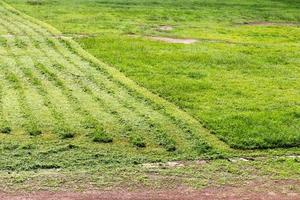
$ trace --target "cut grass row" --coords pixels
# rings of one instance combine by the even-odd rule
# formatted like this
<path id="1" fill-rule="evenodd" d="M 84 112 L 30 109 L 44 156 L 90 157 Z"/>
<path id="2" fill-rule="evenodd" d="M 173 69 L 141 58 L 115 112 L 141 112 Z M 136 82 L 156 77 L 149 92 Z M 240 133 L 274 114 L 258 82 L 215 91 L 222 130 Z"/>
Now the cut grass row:
<path id="1" fill-rule="evenodd" d="M 166 147 L 168 151 L 173 151 L 176 149 L 175 146 L 175 141 L 167 136 L 165 133 L 160 133 L 164 131 L 163 130 L 159 130 L 158 129 L 157 134 L 159 134 L 159 144 L 162 146 Z M 134 145 L 139 146 L 145 146 L 144 142 L 142 141 L 141 141 L 141 137 L 135 134 L 132 136 L 130 136 L 130 140 L 132 140 Z M 88 93 L 99 101 L 99 97 L 95 97 L 92 93 L 90 88 L 88 88 L 85 86 L 81 87 L 83 88 L 84 92 L 90 92 Z M 55 47 L 54 41 L 48 39 L 47 42 L 50 46 Z M 70 61 L 70 59 L 65 57 L 69 62 L 72 62 L 72 64 L 76 65 L 75 62 L 74 61 Z M 142 123 L 138 121 L 138 118 L 136 118 L 135 123 L 137 124 Z M 125 124 L 131 123 L 129 121 L 125 120 L 126 121 L 123 120 Z M 60 73 L 57 71 L 54 73 L 52 73 L 52 76 L 55 76 L 55 73 Z M 127 110 L 126 116 L 130 115 L 130 114 Z M 80 63 L 81 61 L 77 59 L 78 60 L 76 63 Z M 89 79 L 93 80 L 93 77 L 89 77 Z M 58 58 L 59 55 L 56 55 L 55 58 Z M 105 77 L 101 77 L 101 79 L 105 79 Z M 101 86 L 103 87 L 104 85 L 102 84 Z M 96 137 L 99 138 L 99 135 Z M 76 56 L 74 59 L 76 60 Z M 67 76 L 64 78 L 68 78 Z M 96 139 L 97 141 L 100 139 Z M 107 140 L 110 141 L 110 139 Z M 129 98 L 131 97 L 126 97 Z M 132 130 L 135 131 L 137 130 Z M 138 141 L 139 141 L 141 142 L 137 142 Z"/>

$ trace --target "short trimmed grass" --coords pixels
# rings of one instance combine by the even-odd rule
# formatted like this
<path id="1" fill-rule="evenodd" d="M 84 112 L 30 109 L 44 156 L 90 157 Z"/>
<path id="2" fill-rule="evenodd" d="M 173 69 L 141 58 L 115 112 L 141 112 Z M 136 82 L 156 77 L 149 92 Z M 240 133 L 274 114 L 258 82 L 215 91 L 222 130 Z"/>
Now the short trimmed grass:
<path id="1" fill-rule="evenodd" d="M 74 36 L 83 47 L 101 60 L 117 68 L 141 85 L 162 96 L 188 112 L 200 121 L 213 133 L 233 147 L 247 149 L 259 148 L 290 147 L 300 145 L 300 92 L 300 59 L 300 17 L 299 13 L 300 5 L 299 1 L 273 0 L 256 0 L 250 1 L 236 0 L 222 1 L 200 0 L 117 0 L 99 1 L 73 0 L 55 1 L 45 0 L 39 5 L 28 4 L 26 0 L 8 0 L 15 6 L 26 13 L 49 23 L 68 35 Z M 192 45 L 176 44 L 148 40 L 146 35 L 179 38 L 192 38 L 200 40 Z M 160 26 L 171 26 L 173 30 L 161 30 Z"/>
<path id="2" fill-rule="evenodd" d="M 123 166 L 128 165 L 135 165 L 147 162 L 164 162 L 172 160 L 186 160 L 204 158 L 214 158 L 223 157 L 228 153 L 229 147 L 212 135 L 195 120 L 172 104 L 136 84 L 118 71 L 100 62 L 85 51 L 73 40 L 61 37 L 61 33 L 53 28 L 25 15 L 4 3 L 0 2 L 0 77 L 0 152 L 0 170 L 16 171 L 21 170 L 55 169 L 78 170 L 89 168 L 94 169 L 103 165 Z"/>

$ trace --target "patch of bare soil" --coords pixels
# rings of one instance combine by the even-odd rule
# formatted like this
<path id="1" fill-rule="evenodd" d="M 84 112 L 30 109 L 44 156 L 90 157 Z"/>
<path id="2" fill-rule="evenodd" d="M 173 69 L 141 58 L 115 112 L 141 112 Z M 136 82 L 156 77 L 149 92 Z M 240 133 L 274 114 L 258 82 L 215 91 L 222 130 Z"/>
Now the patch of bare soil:
<path id="1" fill-rule="evenodd" d="M 158 30 L 163 31 L 170 31 L 174 29 L 172 28 L 174 27 L 170 26 L 164 25 L 166 26 L 160 26 L 158 29 Z"/>
<path id="2" fill-rule="evenodd" d="M 300 26 L 300 23 L 292 22 L 265 22 L 262 21 L 258 22 L 246 22 L 240 25 L 256 26 Z"/>
<path id="3" fill-rule="evenodd" d="M 190 44 L 195 43 L 199 40 L 193 39 L 180 39 L 176 38 L 160 37 L 152 36 L 147 38 L 150 38 L 148 39 L 154 40 L 161 41 L 169 43 L 185 44 Z"/>
<path id="4" fill-rule="evenodd" d="M 123 189 L 96 191 L 74 192 L 51 192 L 39 191 L 32 193 L 9 194 L 0 192 L 0 200 L 58 200 L 56 199 L 64 200 L 147 200 L 191 200 L 195 199 L 200 200 L 216 200 L 220 199 L 235 200 L 244 200 L 248 199 L 255 200 L 300 200 L 300 181 L 284 180 L 279 181 L 273 180 L 269 181 L 253 181 L 237 187 L 232 186 L 212 187 L 200 190 L 195 190 L 187 188 L 181 187 L 174 189 L 168 189 L 152 190 L 142 189 L 134 191 Z"/>
<path id="5" fill-rule="evenodd" d="M 5 35 L 0 35 L 0 37 L 7 38 L 14 38 L 16 36 L 12 34 L 7 34 Z"/>

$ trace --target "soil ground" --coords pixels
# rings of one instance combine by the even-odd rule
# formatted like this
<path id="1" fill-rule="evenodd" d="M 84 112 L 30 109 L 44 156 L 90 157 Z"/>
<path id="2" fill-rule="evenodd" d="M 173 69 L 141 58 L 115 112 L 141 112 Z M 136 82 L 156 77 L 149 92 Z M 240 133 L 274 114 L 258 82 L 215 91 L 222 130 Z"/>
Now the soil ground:
<path id="1" fill-rule="evenodd" d="M 65 191 L 54 192 L 44 191 L 38 191 L 30 193 L 8 194 L 10 193 L 0 193 L 0 200 L 55 200 L 59 199 L 64 200 L 94 200 L 98 199 L 105 200 L 130 200 L 128 199 L 139 200 L 154 199 L 161 200 L 183 200 L 187 199 L 191 200 L 195 199 L 199 200 L 203 199 L 208 200 L 224 199 L 233 200 L 237 199 L 266 200 L 280 199 L 283 200 L 296 200 L 300 199 L 300 182 L 287 180 L 283 181 L 271 180 L 267 182 L 257 181 L 248 182 L 240 186 L 234 186 L 210 187 L 199 190 L 195 190 L 183 187 L 172 189 L 161 189 L 157 190 L 153 189 L 147 189 L 129 190 L 120 188 L 112 190 L 92 191 L 75 192 Z"/>

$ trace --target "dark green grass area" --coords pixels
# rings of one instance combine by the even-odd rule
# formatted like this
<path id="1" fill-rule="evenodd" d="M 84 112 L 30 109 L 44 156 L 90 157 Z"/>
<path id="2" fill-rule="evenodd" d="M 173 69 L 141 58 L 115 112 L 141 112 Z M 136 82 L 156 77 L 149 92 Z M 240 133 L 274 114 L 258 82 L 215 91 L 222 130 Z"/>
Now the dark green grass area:
<path id="1" fill-rule="evenodd" d="M 114 66 L 141 85 L 160 95 L 185 110 L 199 120 L 213 133 L 226 142 L 232 147 L 246 149 L 300 146 L 300 94 L 299 90 L 300 86 L 300 5 L 300 1 L 272 0 L 254 0 L 250 1 L 236 0 L 221 1 L 213 0 L 168 0 L 164 1 L 152 0 L 72 0 L 56 1 L 44 0 L 39 3 L 34 3 L 23 0 L 9 0 L 14 6 L 30 15 L 55 26 L 65 34 L 74 38 L 87 50 L 101 60 Z M 198 39 L 198 43 L 190 44 L 172 44 L 160 41 L 149 40 L 149 36 Z M 132 139 L 133 146 L 143 146 L 142 138 Z"/>
<path id="2" fill-rule="evenodd" d="M 166 49 L 166 44 L 161 44 L 143 39 L 135 39 L 117 36 L 112 39 L 83 39 L 86 48 L 108 62 L 110 57 L 117 58 L 110 61 L 115 65 L 119 65 L 117 60 L 121 60 L 122 66 L 121 70 L 140 83 L 173 102 L 196 117 L 210 130 L 233 147 L 242 148 L 258 148 L 298 146 L 300 141 L 299 106 L 299 67 L 294 61 L 300 56 L 298 47 L 287 47 L 283 45 L 266 46 L 258 44 L 248 45 L 230 45 L 213 43 L 199 44 L 189 47 L 171 46 Z M 291 48 L 290 57 L 281 57 L 288 54 Z M 101 51 L 102 46 L 110 51 Z M 282 58 L 282 62 L 277 60 Z"/>

